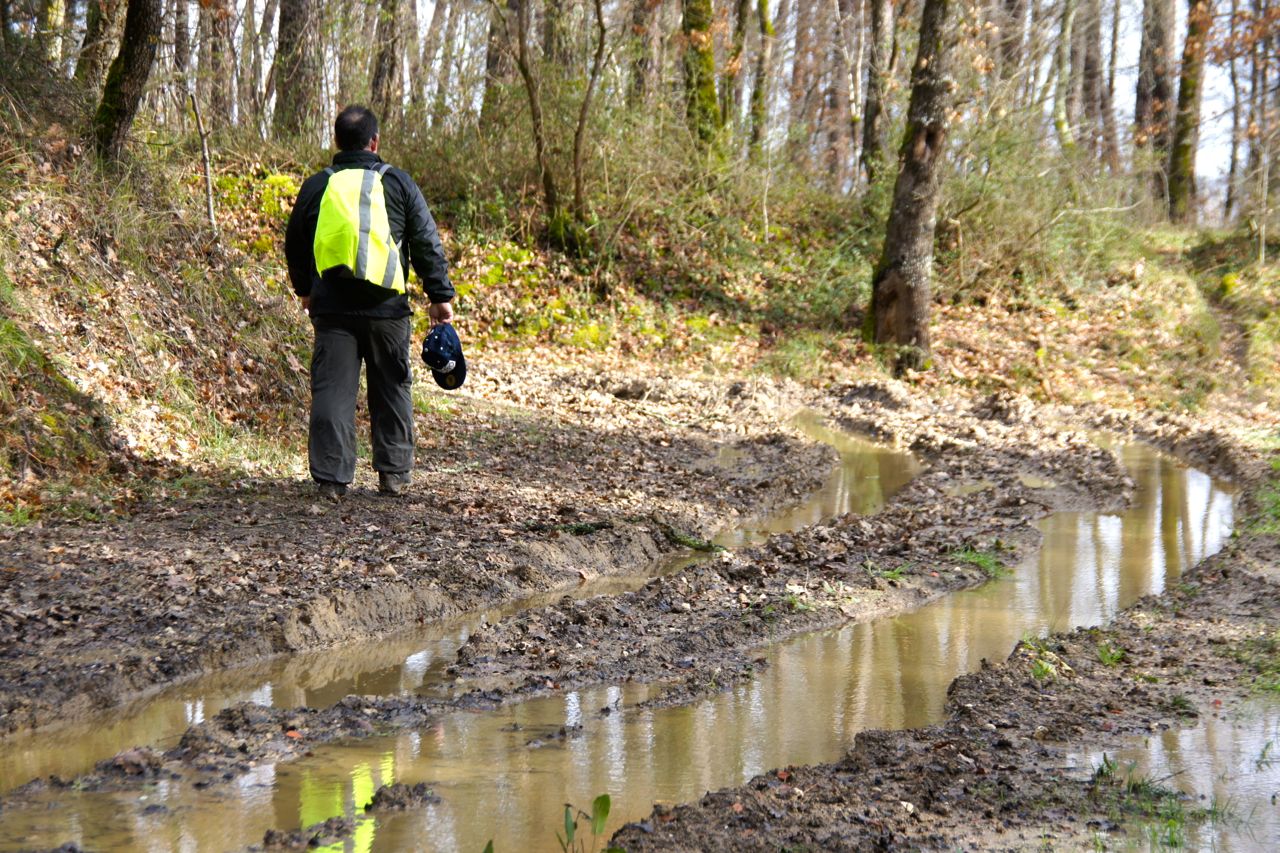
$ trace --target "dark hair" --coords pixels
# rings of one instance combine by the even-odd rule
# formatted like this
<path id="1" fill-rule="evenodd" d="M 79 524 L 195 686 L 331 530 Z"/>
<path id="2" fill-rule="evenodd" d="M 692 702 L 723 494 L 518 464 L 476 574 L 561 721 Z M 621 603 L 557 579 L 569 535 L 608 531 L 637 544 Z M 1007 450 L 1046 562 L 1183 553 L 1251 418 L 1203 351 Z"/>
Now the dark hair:
<path id="1" fill-rule="evenodd" d="M 374 136 L 378 135 L 378 124 L 376 116 L 369 108 L 362 105 L 351 105 L 344 108 L 337 117 L 334 128 L 336 145 L 341 151 L 358 151 L 367 148 Z"/>

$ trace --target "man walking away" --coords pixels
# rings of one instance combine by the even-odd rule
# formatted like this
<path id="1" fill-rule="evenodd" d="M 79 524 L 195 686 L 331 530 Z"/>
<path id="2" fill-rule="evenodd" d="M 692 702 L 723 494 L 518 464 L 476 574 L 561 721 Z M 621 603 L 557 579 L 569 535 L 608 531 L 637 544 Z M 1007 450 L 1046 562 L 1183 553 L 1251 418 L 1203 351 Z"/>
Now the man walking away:
<path id="1" fill-rule="evenodd" d="M 339 500 L 354 477 L 356 458 L 355 413 L 361 361 L 365 366 L 371 424 L 372 463 L 379 476 L 379 491 L 399 495 L 410 482 L 414 456 L 410 356 L 411 311 L 405 288 L 411 264 L 430 300 L 429 315 L 433 326 L 452 321 L 453 292 L 438 231 L 418 186 L 408 174 L 383 162 L 378 154 L 379 138 L 376 116 L 367 107 L 355 105 L 344 108 L 335 121 L 336 154 L 330 166 L 309 178 L 300 189 L 286 230 L 285 251 L 292 286 L 311 318 L 315 333 L 311 370 L 312 403 L 309 427 L 309 466 L 322 498 Z"/>

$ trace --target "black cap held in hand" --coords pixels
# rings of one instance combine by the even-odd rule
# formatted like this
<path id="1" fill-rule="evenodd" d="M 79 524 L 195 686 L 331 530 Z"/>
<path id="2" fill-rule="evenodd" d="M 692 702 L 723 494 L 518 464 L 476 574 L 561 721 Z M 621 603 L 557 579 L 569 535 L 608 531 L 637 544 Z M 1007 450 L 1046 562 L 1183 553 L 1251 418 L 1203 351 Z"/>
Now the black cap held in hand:
<path id="1" fill-rule="evenodd" d="M 447 390 L 459 389 L 465 380 L 467 370 L 460 340 L 451 323 L 443 323 L 432 328 L 423 342 L 421 356 L 423 361 L 431 370 L 433 377 L 438 385 Z"/>

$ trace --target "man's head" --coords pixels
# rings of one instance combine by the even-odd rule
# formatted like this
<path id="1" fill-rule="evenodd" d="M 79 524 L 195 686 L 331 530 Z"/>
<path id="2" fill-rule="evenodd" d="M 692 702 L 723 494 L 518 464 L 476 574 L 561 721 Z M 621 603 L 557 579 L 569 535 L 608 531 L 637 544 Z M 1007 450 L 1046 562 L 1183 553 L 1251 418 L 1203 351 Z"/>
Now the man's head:
<path id="1" fill-rule="evenodd" d="M 335 144 L 340 151 L 359 151 L 364 150 L 377 151 L 379 138 L 378 124 L 375 114 L 368 108 L 362 105 L 349 105 L 340 112 L 335 122 Z"/>

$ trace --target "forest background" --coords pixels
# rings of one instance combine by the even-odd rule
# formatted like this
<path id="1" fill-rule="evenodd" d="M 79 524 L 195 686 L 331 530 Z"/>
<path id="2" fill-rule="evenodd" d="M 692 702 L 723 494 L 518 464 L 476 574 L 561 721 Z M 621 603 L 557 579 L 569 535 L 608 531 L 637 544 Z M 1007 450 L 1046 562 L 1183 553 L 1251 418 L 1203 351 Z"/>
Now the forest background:
<path id="1" fill-rule="evenodd" d="M 464 338 L 486 358 L 619 365 L 630 371 L 770 372 L 817 384 L 888 372 L 929 389 L 1008 390 L 1059 403 L 1102 403 L 1262 417 L 1274 400 L 1277 362 L 1276 186 L 1280 125 L 1280 6 L 1271 1 L 1077 0 L 757 0 L 462 0 L 319 3 L 314 0 L 0 0 L 0 266 L 3 453 L 0 505 L 14 522 L 36 518 L 50 506 L 97 517 L 133 500 L 116 475 L 148 465 L 168 483 L 251 472 L 297 475 L 310 336 L 284 275 L 279 239 L 300 180 L 327 162 L 329 125 L 340 104 L 368 102 L 383 119 L 383 153 L 418 179 L 446 235 Z M 438 416 L 452 404 L 420 388 L 419 411 Z"/>

